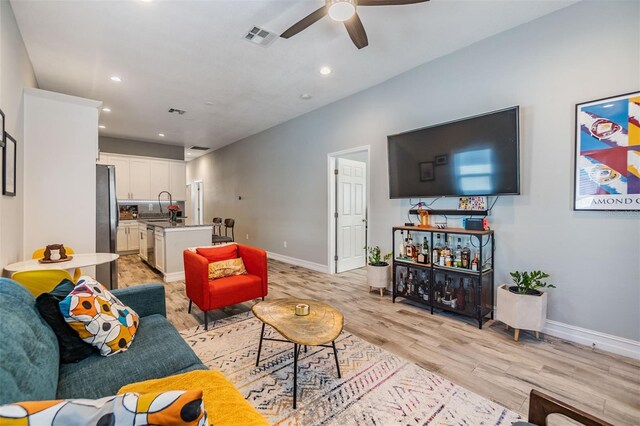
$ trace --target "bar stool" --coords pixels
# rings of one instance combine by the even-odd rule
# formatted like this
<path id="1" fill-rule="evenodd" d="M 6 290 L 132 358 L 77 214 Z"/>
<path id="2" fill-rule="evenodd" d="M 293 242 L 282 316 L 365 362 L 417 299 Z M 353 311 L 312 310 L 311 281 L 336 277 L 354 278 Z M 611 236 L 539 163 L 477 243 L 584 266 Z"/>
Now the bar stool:
<path id="1" fill-rule="evenodd" d="M 229 218 L 225 219 L 224 223 L 225 229 L 225 235 L 223 236 L 221 231 L 222 225 L 222 219 L 216 216 L 213 220 L 213 227 L 212 244 L 219 244 L 226 243 L 234 241 L 234 231 L 233 233 L 234 220 Z M 232 233 L 232 237 L 228 237 L 228 230 L 230 226 Z"/>

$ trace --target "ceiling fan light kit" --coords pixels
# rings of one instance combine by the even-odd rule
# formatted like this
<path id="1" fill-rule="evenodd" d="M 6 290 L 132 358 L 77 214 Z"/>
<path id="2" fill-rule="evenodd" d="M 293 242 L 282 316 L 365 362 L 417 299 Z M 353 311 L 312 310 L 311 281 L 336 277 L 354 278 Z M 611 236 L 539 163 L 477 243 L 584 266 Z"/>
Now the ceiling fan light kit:
<path id="1" fill-rule="evenodd" d="M 283 32 L 279 37 L 287 39 L 295 35 L 304 30 L 327 15 L 335 21 L 343 22 L 349 36 L 354 44 L 358 49 L 362 49 L 368 45 L 368 38 L 365 30 L 356 10 L 358 6 L 392 6 L 407 5 L 426 2 L 430 0 L 326 0 L 326 4 L 316 10 L 299 21 Z"/>
<path id="2" fill-rule="evenodd" d="M 355 14 L 356 10 L 356 0 L 327 0 L 328 13 L 330 18 L 336 21 L 341 22 L 345 21 L 349 19 Z"/>

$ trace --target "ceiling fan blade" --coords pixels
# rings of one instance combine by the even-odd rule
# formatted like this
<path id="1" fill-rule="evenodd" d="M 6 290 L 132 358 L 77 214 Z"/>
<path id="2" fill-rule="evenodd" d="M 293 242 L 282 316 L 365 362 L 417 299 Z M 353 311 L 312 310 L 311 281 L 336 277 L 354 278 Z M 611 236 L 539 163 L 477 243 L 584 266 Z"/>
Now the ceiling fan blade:
<path id="1" fill-rule="evenodd" d="M 428 0 L 358 0 L 358 6 L 383 6 L 404 5 L 415 4 L 430 1 Z"/>
<path id="2" fill-rule="evenodd" d="M 357 48 L 361 49 L 368 46 L 368 38 L 366 32 L 362 23 L 357 13 L 354 13 L 353 17 L 343 22 L 351 39 Z"/>
<path id="3" fill-rule="evenodd" d="M 326 5 L 325 5 L 310 14 L 301 20 L 296 23 L 281 34 L 280 37 L 288 39 L 289 38 L 304 30 L 322 18 L 327 15 L 328 11 Z"/>

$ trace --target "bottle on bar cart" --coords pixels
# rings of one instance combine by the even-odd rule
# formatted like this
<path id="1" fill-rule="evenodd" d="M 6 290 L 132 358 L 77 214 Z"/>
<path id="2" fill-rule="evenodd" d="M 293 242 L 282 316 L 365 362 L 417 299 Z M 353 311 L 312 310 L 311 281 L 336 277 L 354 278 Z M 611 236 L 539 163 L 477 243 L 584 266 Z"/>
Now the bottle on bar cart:
<path id="1" fill-rule="evenodd" d="M 455 258 L 455 266 L 459 268 L 463 267 L 462 266 L 462 249 L 461 240 L 460 236 L 457 240 L 457 245 L 455 251 L 454 260 Z"/>
<path id="2" fill-rule="evenodd" d="M 402 230 L 401 229 L 400 246 L 397 257 L 400 258 L 405 258 L 406 246 L 404 235 L 404 231 Z"/>
<path id="3" fill-rule="evenodd" d="M 441 250 L 440 259 L 440 266 L 451 266 L 451 249 L 450 249 L 448 241 L 445 241 L 445 245 L 443 249 Z"/>
<path id="4" fill-rule="evenodd" d="M 465 269 L 470 269 L 471 265 L 471 251 L 469 248 L 469 243 L 470 239 L 468 237 L 465 242 L 465 246 L 462 250 L 461 257 L 461 267 Z"/>
<path id="5" fill-rule="evenodd" d="M 423 238 L 422 250 L 421 252 L 423 256 L 423 263 L 429 263 L 429 256 L 430 252 L 428 243 L 427 238 L 425 235 Z"/>
<path id="6" fill-rule="evenodd" d="M 474 271 L 478 271 L 479 269 L 479 254 L 476 252 L 474 255 L 474 257 L 471 263 L 471 270 Z"/>
<path id="7" fill-rule="evenodd" d="M 441 238 L 440 234 L 437 234 L 436 241 L 432 251 L 432 255 L 431 260 L 433 264 L 439 264 L 440 260 L 440 256 L 442 247 L 441 242 Z"/>
<path id="8" fill-rule="evenodd" d="M 415 260 L 415 253 L 416 251 L 414 243 L 413 245 L 413 240 L 411 235 L 408 231 L 408 240 L 406 245 L 406 249 L 405 256 L 409 259 L 411 260 Z"/>

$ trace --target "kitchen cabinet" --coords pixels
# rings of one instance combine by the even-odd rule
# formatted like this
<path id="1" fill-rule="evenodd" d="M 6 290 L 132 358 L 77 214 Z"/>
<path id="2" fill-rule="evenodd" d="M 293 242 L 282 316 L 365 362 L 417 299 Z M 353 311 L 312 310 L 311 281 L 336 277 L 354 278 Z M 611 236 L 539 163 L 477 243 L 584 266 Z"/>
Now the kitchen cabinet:
<path id="1" fill-rule="evenodd" d="M 177 162 L 171 161 L 169 164 L 170 171 L 169 175 L 170 179 L 169 190 L 172 195 L 174 200 L 186 200 L 186 164 L 183 162 Z"/>
<path id="2" fill-rule="evenodd" d="M 155 267 L 161 272 L 165 272 L 165 264 L 164 241 L 164 232 L 162 228 L 156 228 L 154 232 L 155 242 L 154 248 L 155 252 Z"/>
<path id="3" fill-rule="evenodd" d="M 147 229 L 146 223 L 138 223 L 139 246 L 139 255 L 143 260 L 147 260 Z"/>
<path id="4" fill-rule="evenodd" d="M 117 252 L 139 251 L 140 241 L 138 231 L 138 223 L 135 221 L 121 221 L 117 229 Z"/>
<path id="5" fill-rule="evenodd" d="M 169 191 L 174 201 L 186 201 L 186 163 L 178 160 L 166 160 L 116 154 L 101 154 L 96 164 L 103 164 L 114 165 L 116 170 L 116 195 L 118 200 L 156 200 L 158 194 L 162 191 Z"/>
<path id="6" fill-rule="evenodd" d="M 170 191 L 175 200 L 175 196 L 170 188 L 170 163 L 165 160 L 149 160 L 150 182 L 150 194 L 155 198 L 162 191 Z"/>

